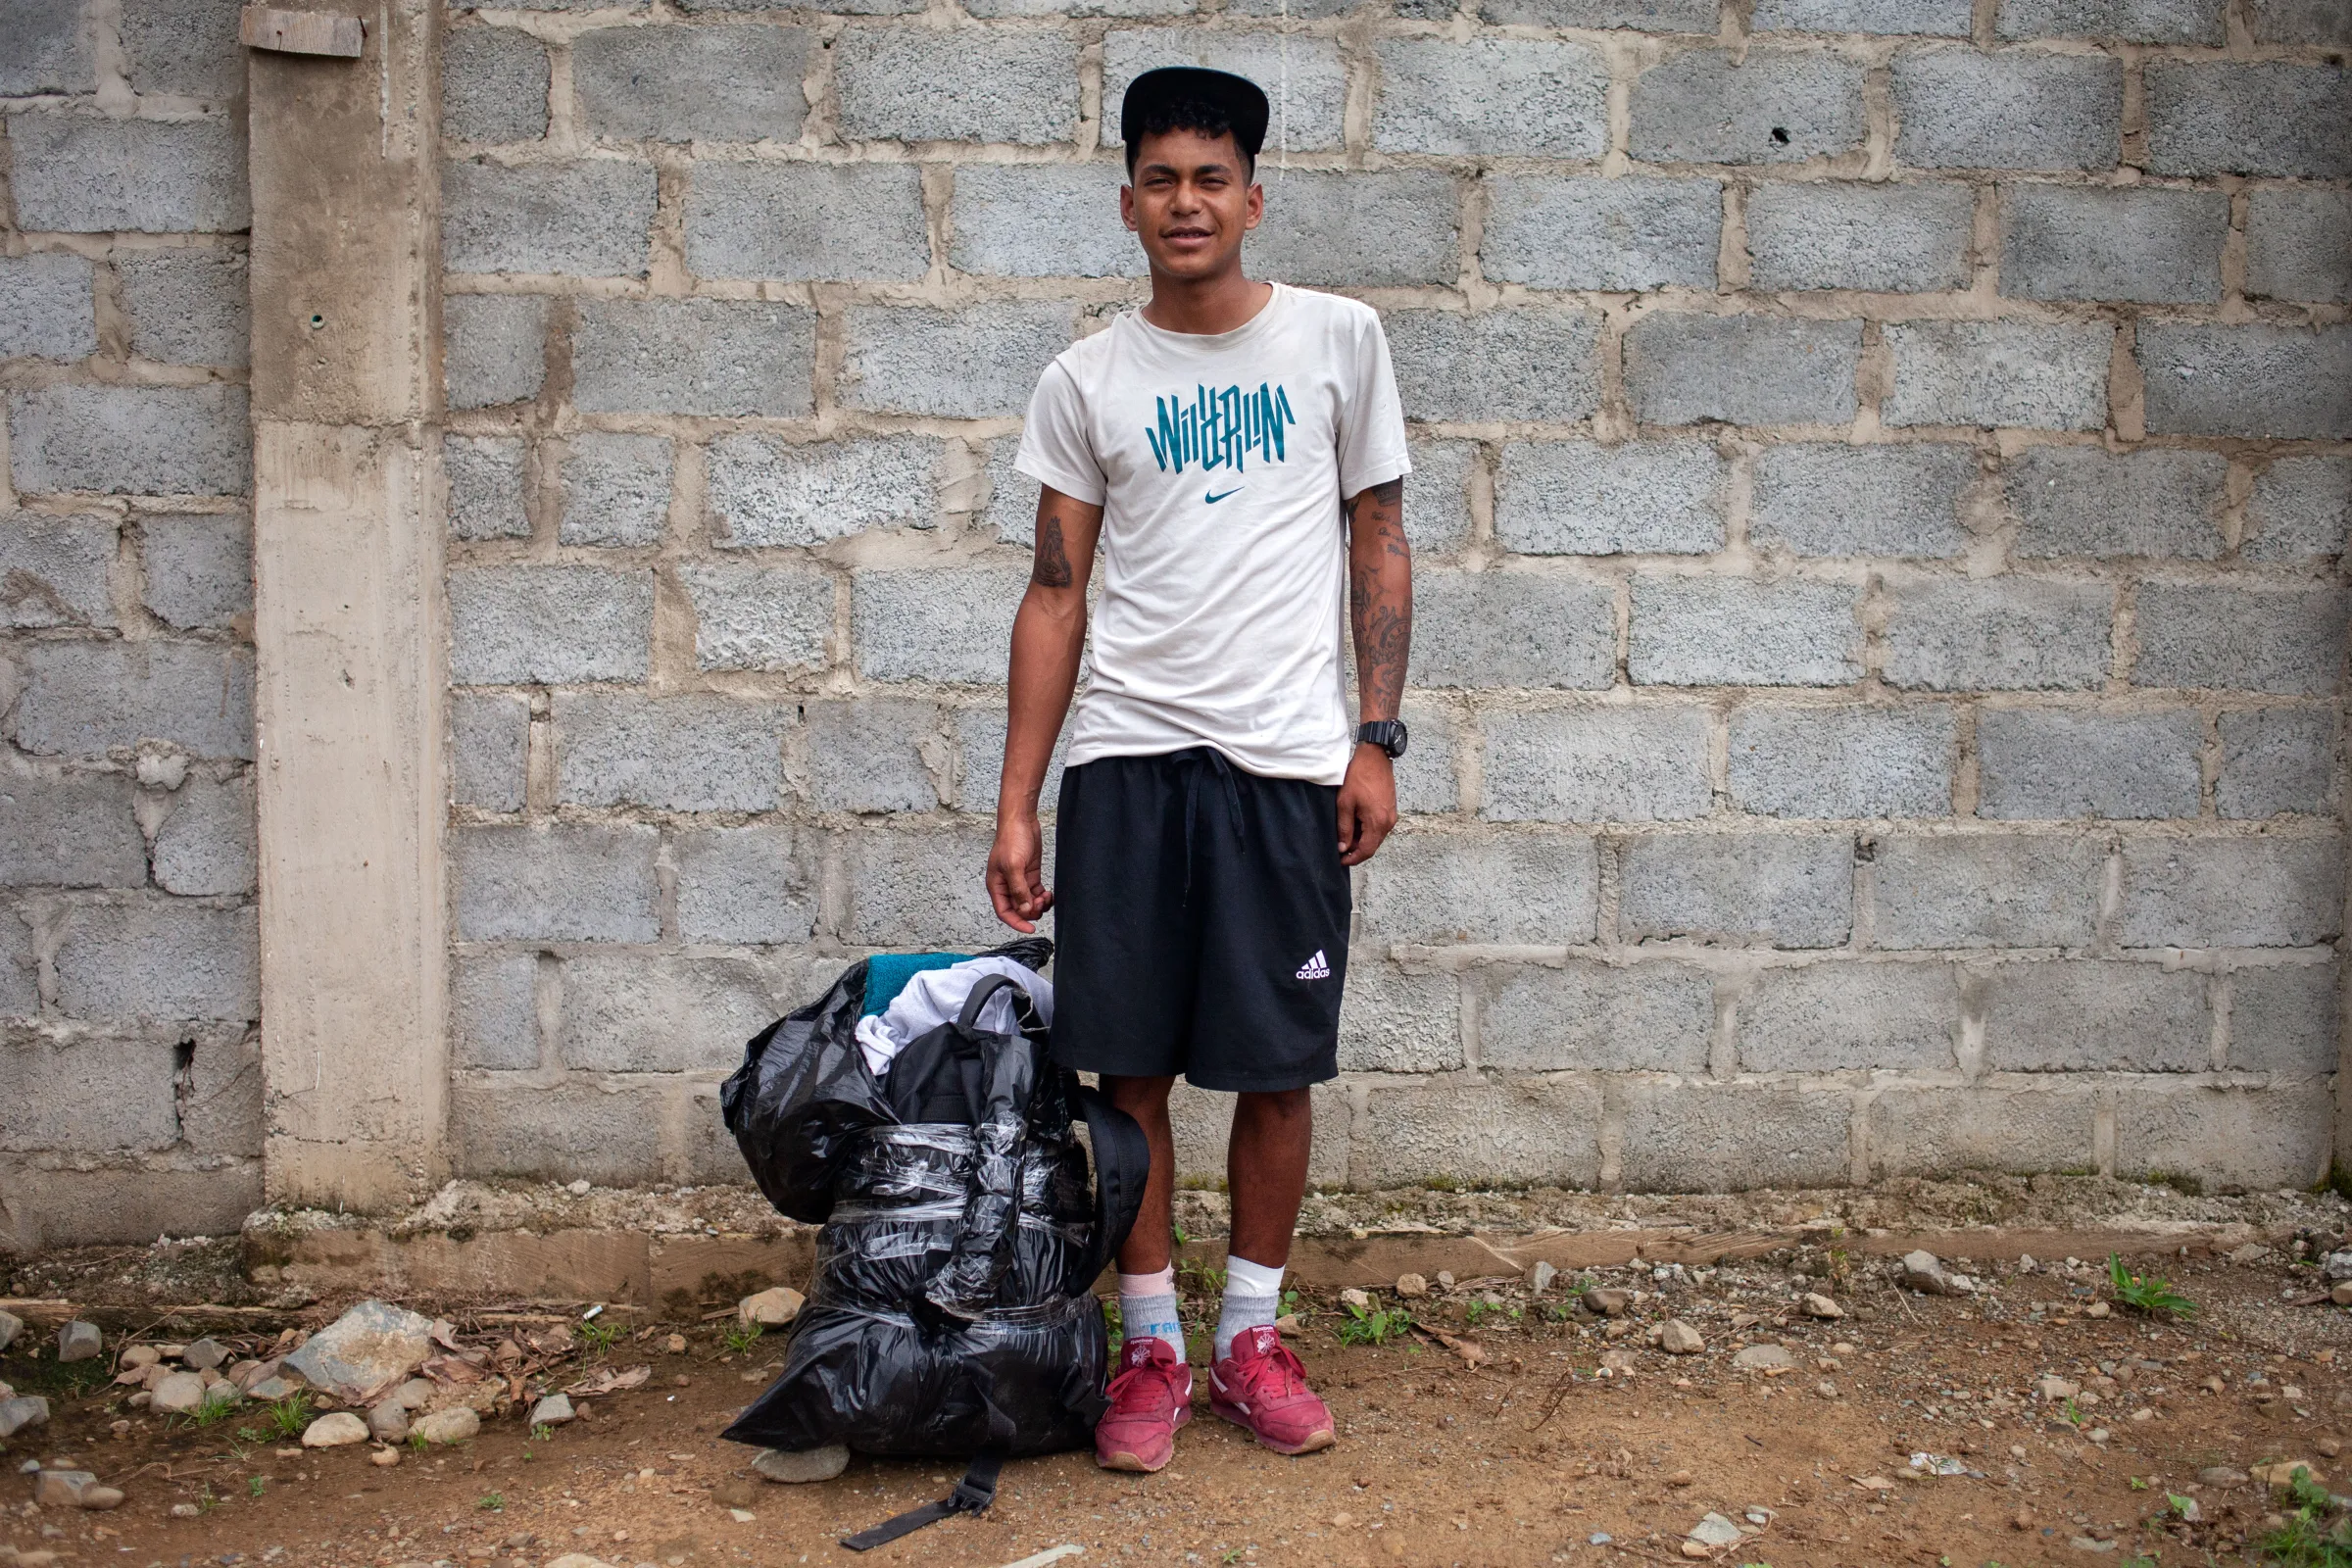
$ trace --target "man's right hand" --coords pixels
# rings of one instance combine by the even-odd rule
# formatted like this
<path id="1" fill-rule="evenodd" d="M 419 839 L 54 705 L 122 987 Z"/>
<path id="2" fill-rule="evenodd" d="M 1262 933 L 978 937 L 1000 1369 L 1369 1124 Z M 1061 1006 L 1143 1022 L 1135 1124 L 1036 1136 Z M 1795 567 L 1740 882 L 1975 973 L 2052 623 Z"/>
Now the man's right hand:
<path id="1" fill-rule="evenodd" d="M 1042 882 L 1042 835 L 1035 813 L 1001 812 L 986 873 L 987 888 L 999 919 L 1023 934 L 1035 932 L 1035 922 L 1053 906 L 1053 894 Z"/>

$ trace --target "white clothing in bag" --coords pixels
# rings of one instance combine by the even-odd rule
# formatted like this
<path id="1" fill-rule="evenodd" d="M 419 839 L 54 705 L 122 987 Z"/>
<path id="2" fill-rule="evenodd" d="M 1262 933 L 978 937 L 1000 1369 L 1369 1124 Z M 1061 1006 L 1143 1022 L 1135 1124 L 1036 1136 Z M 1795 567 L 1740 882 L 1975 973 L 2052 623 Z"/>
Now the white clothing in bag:
<path id="1" fill-rule="evenodd" d="M 875 1077 L 885 1076 L 897 1054 L 916 1038 L 957 1017 L 974 985 L 989 975 L 1004 974 L 1028 993 L 1040 1022 L 1051 1025 L 1054 993 L 1050 981 L 1010 957 L 992 956 L 969 959 L 945 968 L 917 971 L 882 1013 L 860 1018 L 855 1032 L 866 1066 Z M 1017 1028 L 1012 996 L 1002 990 L 983 1004 L 976 1024 L 984 1031 L 1008 1035 Z"/>

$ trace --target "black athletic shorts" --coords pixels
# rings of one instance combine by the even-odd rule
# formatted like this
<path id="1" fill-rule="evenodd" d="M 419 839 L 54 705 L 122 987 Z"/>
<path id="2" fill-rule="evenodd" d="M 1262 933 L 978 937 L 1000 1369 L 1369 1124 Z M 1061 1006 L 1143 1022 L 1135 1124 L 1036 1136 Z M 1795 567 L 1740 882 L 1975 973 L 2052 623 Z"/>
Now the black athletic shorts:
<path id="1" fill-rule="evenodd" d="M 1182 1075 L 1198 1087 L 1227 1091 L 1291 1090 L 1333 1078 L 1351 899 L 1337 844 L 1336 788 L 1303 780 L 1267 778 L 1242 770 L 1216 750 L 1200 747 L 1160 756 L 1105 758 L 1064 770 L 1056 828 L 1054 1055 L 1070 1068 L 1126 1076 Z"/>

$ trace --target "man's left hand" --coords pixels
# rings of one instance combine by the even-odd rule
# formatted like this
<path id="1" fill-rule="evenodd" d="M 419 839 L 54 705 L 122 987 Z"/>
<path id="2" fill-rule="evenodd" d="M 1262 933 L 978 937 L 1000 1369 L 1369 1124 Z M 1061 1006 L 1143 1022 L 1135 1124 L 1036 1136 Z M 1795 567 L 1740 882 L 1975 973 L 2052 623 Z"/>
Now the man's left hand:
<path id="1" fill-rule="evenodd" d="M 1337 799 L 1338 845 L 1343 864 L 1352 866 L 1371 858 L 1397 820 L 1393 761 L 1380 747 L 1360 743 L 1355 749 Z"/>

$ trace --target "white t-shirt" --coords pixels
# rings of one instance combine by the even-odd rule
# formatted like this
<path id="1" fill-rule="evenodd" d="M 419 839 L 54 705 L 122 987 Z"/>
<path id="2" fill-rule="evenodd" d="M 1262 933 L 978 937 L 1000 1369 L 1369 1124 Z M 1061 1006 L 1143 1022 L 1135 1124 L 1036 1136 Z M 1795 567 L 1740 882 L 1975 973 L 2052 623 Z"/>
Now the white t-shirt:
<path id="1" fill-rule="evenodd" d="M 1067 764 L 1209 745 L 1251 773 L 1340 784 L 1354 745 L 1342 650 L 1347 546 L 1341 500 L 1409 472 L 1403 422 L 1385 336 L 1376 312 L 1357 301 L 1274 284 L 1271 300 L 1243 327 L 1213 335 L 1167 332 L 1132 312 L 1064 351 L 1041 375 L 1014 465 L 1019 471 L 1076 500 L 1102 506 L 1102 587 L 1092 629 L 1091 682 L 1075 706 Z"/>

